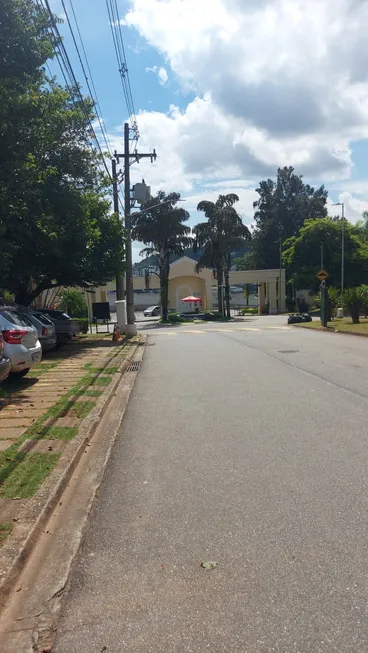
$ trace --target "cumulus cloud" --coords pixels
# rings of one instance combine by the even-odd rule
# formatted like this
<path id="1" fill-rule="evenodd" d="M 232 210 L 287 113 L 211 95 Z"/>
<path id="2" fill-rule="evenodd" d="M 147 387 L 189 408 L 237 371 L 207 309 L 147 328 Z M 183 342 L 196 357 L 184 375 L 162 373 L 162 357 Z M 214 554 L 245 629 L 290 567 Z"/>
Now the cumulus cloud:
<path id="1" fill-rule="evenodd" d="M 368 83 L 366 76 L 368 53 L 361 45 L 365 40 L 365 26 L 368 20 L 368 3 L 354 0 L 205 0 L 131 0 L 131 5 L 123 22 L 135 30 L 163 55 L 183 87 L 193 89 L 197 97 L 182 111 L 172 108 L 168 114 L 154 114 L 154 119 L 145 114 L 140 117 L 140 128 L 143 132 L 150 122 L 153 134 L 157 124 L 161 132 L 164 124 L 168 130 L 160 149 L 164 150 L 163 166 L 167 165 L 166 141 L 170 141 L 171 157 L 176 159 L 175 174 L 189 175 L 190 183 L 199 177 L 237 175 L 272 175 L 278 165 L 294 165 L 308 177 L 330 179 L 347 178 L 352 168 L 350 142 L 368 136 Z"/>
<path id="2" fill-rule="evenodd" d="M 159 81 L 160 85 L 164 86 L 167 84 L 168 80 L 168 74 L 165 68 L 157 66 L 152 66 L 154 67 L 147 67 L 145 68 L 145 72 L 152 72 L 156 74 L 157 74 Z"/>

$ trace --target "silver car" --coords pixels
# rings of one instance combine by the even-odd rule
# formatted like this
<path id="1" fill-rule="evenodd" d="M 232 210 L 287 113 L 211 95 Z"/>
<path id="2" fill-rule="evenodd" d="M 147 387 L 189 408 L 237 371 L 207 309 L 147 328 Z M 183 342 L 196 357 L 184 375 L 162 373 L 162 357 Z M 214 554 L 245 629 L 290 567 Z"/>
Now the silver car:
<path id="1" fill-rule="evenodd" d="M 146 317 L 151 317 L 155 316 L 160 315 L 161 311 L 161 309 L 159 305 L 155 305 L 148 308 L 143 311 L 143 315 Z"/>
<path id="2" fill-rule="evenodd" d="M 0 330 L 0 383 L 5 380 L 8 376 L 10 372 L 11 366 L 9 359 L 5 357 L 4 352 L 4 340 L 2 334 Z"/>
<path id="3" fill-rule="evenodd" d="M 44 352 L 48 351 L 55 348 L 57 341 L 55 324 L 51 321 L 49 317 L 43 314 L 33 313 L 31 308 L 27 313 L 23 314 L 23 311 L 20 311 L 24 317 L 25 321 L 29 320 L 33 326 L 37 329 L 38 333 L 38 337 L 41 344 L 42 350 Z"/>
<path id="4" fill-rule="evenodd" d="M 0 331 L 2 331 L 4 342 L 4 355 L 11 360 L 11 374 L 15 374 L 18 376 L 24 376 L 29 370 L 33 366 L 42 360 L 42 350 L 41 345 L 38 339 L 38 334 L 37 330 L 28 319 L 12 307 L 0 307 Z"/>

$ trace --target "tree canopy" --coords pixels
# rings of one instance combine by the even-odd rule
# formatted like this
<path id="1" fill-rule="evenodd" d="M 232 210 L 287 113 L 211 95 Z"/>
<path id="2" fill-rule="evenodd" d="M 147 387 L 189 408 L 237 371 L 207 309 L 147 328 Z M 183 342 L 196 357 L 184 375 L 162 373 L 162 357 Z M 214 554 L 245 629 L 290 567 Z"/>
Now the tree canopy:
<path id="1" fill-rule="evenodd" d="M 175 253 L 180 254 L 191 244 L 190 227 L 184 224 L 189 218 L 189 213 L 177 204 L 180 199 L 180 193 L 171 193 L 166 195 L 163 191 L 159 191 L 156 196 L 148 201 L 142 206 L 143 212 L 132 214 L 132 238 L 144 243 L 146 246 L 140 254 L 149 256 L 156 255 L 159 270 L 161 301 L 161 313 L 163 321 L 166 321 L 168 313 L 168 287 L 170 267 L 170 254 Z"/>
<path id="2" fill-rule="evenodd" d="M 229 274 L 231 267 L 231 252 L 240 247 L 251 238 L 248 227 L 244 225 L 233 204 L 240 200 L 236 194 L 219 195 L 217 202 L 203 201 L 198 204 L 197 210 L 204 212 L 208 221 L 197 224 L 194 228 L 195 239 L 194 246 L 195 250 L 202 249 L 201 255 L 196 267 L 198 271 L 205 267 L 212 268 L 215 272 L 218 288 L 218 302 L 219 310 L 223 310 L 223 298 L 222 287 L 225 286 L 226 310 L 228 317 L 230 317 L 230 291 Z"/>
<path id="3" fill-rule="evenodd" d="M 316 190 L 308 184 L 304 184 L 302 175 L 295 174 L 292 167 L 278 168 L 276 181 L 269 179 L 261 182 L 256 191 L 260 198 L 254 203 L 255 213 L 254 218 L 256 225 L 253 235 L 253 250 L 247 261 L 249 266 L 260 269 L 279 268 L 279 240 L 283 242 L 289 238 L 296 236 L 306 220 L 311 218 L 319 219 L 327 216 L 326 204 L 327 200 L 327 191 L 322 186 Z"/>
<path id="4" fill-rule="evenodd" d="M 78 89 L 64 88 L 46 76 L 44 65 L 53 52 L 46 14 L 31 0 L 4 0 L 0 9 L 0 91 L 2 99 L 0 106 L 0 246 L 2 254 L 0 261 L 1 286 L 13 292 L 20 303 L 29 304 L 42 290 L 59 285 L 90 287 L 104 283 L 113 278 L 123 259 L 123 231 L 115 215 L 111 214 L 105 178 L 100 171 L 101 161 L 89 144 L 89 128 L 94 116 L 92 100 L 82 98 Z"/>
<path id="5" fill-rule="evenodd" d="M 296 288 L 306 288 L 316 291 L 320 283 L 316 277 L 321 265 L 321 244 L 323 244 L 323 266 L 329 272 L 328 285 L 340 287 L 341 283 L 341 220 L 337 221 L 330 217 L 319 219 L 308 219 L 301 228 L 299 234 L 284 242 L 283 262 L 287 267 L 287 276 Z M 362 242 L 360 238 L 356 227 L 345 221 L 345 287 L 358 285 L 368 282 L 368 244 Z"/>

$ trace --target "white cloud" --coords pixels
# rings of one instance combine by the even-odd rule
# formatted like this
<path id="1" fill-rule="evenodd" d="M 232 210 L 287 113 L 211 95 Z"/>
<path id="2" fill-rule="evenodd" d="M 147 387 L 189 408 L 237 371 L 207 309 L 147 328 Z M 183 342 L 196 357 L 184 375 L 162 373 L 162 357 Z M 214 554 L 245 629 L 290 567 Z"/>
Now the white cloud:
<path id="1" fill-rule="evenodd" d="M 145 68 L 145 72 L 152 72 L 156 74 L 157 74 L 159 81 L 160 85 L 164 86 L 167 84 L 168 80 L 168 74 L 165 68 L 157 66 L 152 66 L 154 67 L 147 67 Z"/>
<path id="2" fill-rule="evenodd" d="M 368 81 L 366 77 L 368 51 L 360 45 L 365 42 L 365 26 L 368 20 L 368 3 L 358 0 L 200 0 L 131 0 L 131 7 L 124 20 L 125 24 L 133 28 L 162 54 L 184 87 L 192 88 L 198 96 L 181 112 L 173 110 L 167 115 L 155 113 L 153 119 L 144 114 L 140 119 L 144 129 L 150 123 L 152 134 L 165 123 L 168 127 L 168 137 L 178 160 L 175 170 L 181 167 L 190 180 L 217 175 L 225 178 L 231 169 L 235 175 L 257 176 L 274 173 L 278 165 L 294 165 L 307 176 L 315 178 L 339 179 L 348 177 L 352 167 L 350 141 L 368 137 Z M 156 139 L 156 148 L 166 150 L 166 145 Z"/>
<path id="3" fill-rule="evenodd" d="M 348 192 L 339 193 L 338 202 L 344 203 L 344 214 L 346 219 L 353 224 L 362 218 L 362 212 L 368 210 L 368 199 L 362 200 L 354 196 Z M 328 203 L 328 214 L 333 216 L 337 215 L 341 217 L 343 207 L 334 205 L 334 204 L 329 198 Z"/>

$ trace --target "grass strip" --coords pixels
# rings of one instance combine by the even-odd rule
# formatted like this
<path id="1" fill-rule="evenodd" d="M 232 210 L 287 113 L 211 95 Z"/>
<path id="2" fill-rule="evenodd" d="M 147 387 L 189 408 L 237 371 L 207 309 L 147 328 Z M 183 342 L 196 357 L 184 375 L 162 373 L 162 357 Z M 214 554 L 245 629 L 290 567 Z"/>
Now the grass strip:
<path id="1" fill-rule="evenodd" d="M 42 483 L 55 466 L 61 454 L 51 454 L 29 453 L 18 452 L 9 459 L 7 467 L 0 470 L 0 481 L 1 487 L 0 492 L 0 496 L 4 498 L 28 498 L 34 495 Z"/>
<path id="2" fill-rule="evenodd" d="M 11 534 L 13 526 L 12 523 L 0 523 L 0 547 L 4 544 L 8 536 Z"/>
<path id="3" fill-rule="evenodd" d="M 55 440 L 59 440 L 67 442 L 75 438 L 78 433 L 78 426 L 74 427 L 58 426 L 46 426 L 41 429 L 38 435 L 38 439 Z"/>
<path id="4" fill-rule="evenodd" d="M 292 325 L 300 327 L 335 332 L 344 332 L 364 335 L 368 335 L 368 319 L 362 318 L 361 319 L 359 324 L 353 324 L 350 318 L 341 318 L 328 322 L 327 328 L 321 327 L 320 320 L 314 320 L 308 323 L 303 323 Z"/>
<path id="5" fill-rule="evenodd" d="M 101 376 L 102 372 L 88 369 L 88 373 L 83 377 L 62 397 L 30 426 L 9 448 L 0 453 L 0 496 L 6 498 L 28 498 L 36 492 L 42 483 L 55 466 L 60 454 L 44 454 L 20 452 L 18 450 L 21 444 L 27 439 L 35 440 L 40 439 L 59 439 L 65 441 L 71 441 L 78 433 L 78 427 L 62 427 L 44 424 L 50 419 L 57 419 L 70 411 L 76 409 L 83 418 L 95 405 L 93 401 L 77 402 L 76 398 L 85 394 L 94 397 L 101 396 L 102 391 L 92 389 L 88 386 L 95 385 L 107 386 L 111 381 L 111 375 Z M 125 340 L 122 345 L 116 348 L 113 355 L 107 361 L 106 366 L 109 370 L 109 365 L 113 359 L 117 362 L 122 359 L 121 354 L 127 343 Z M 140 337 L 134 339 L 137 343 Z M 81 408 L 75 407 L 80 404 Z"/>

